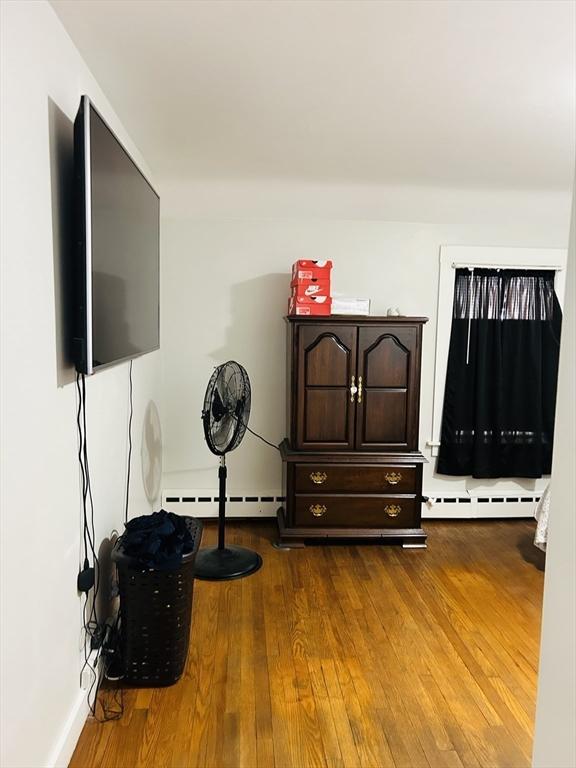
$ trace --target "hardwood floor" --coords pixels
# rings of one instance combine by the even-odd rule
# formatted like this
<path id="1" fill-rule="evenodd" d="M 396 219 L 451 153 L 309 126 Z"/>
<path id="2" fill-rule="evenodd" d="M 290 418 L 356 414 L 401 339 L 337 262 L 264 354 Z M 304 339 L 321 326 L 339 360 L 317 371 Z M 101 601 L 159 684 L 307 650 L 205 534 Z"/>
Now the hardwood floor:
<path id="1" fill-rule="evenodd" d="M 121 721 L 103 724 L 87 721 L 71 762 L 72 768 L 190 768 L 198 766 L 213 768 L 445 768 L 519 768 L 530 765 L 538 657 L 544 556 L 530 544 L 535 526 L 528 521 L 427 522 L 429 549 L 422 551 L 375 545 L 318 545 L 287 551 L 272 548 L 276 525 L 266 520 L 260 523 L 229 523 L 229 541 L 258 549 L 265 561 L 261 572 L 243 580 L 219 583 L 196 582 L 190 652 L 185 676 L 173 688 L 126 691 L 126 713 Z M 203 543 L 215 542 L 216 526 L 208 524 Z"/>

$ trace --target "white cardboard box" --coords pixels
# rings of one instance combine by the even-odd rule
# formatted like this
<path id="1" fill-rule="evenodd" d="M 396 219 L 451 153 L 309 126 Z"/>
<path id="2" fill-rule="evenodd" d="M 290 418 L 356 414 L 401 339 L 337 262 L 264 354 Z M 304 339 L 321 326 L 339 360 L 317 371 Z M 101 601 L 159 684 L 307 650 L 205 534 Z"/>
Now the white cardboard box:
<path id="1" fill-rule="evenodd" d="M 333 297 L 332 302 L 332 315 L 370 315 L 370 299 L 339 297 Z"/>

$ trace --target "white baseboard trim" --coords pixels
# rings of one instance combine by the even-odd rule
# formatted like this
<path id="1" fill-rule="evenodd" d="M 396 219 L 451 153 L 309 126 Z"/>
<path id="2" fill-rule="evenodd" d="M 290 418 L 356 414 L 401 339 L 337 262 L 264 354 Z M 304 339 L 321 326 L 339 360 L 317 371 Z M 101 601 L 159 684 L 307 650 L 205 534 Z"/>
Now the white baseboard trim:
<path id="1" fill-rule="evenodd" d="M 532 491 L 498 493 L 493 491 L 476 495 L 459 492 L 450 494 L 444 491 L 441 497 L 433 498 L 422 506 L 422 519 L 492 519 L 533 518 L 536 505 L 540 497 L 540 492 Z M 164 489 L 162 493 L 162 505 L 164 509 L 175 513 L 204 518 L 216 518 L 218 514 L 218 489 Z M 275 517 L 278 507 L 284 503 L 284 498 L 278 490 L 268 491 L 229 493 L 226 506 L 226 518 Z"/>
<path id="2" fill-rule="evenodd" d="M 70 761 L 86 720 L 89 714 L 89 709 L 86 690 L 80 689 L 75 702 L 58 739 L 50 757 L 46 764 L 46 768 L 67 768 Z"/>
<path id="3" fill-rule="evenodd" d="M 190 490 L 186 489 L 164 489 L 162 493 L 162 508 L 174 513 L 204 518 L 218 518 L 218 488 Z M 226 518 L 263 517 L 276 517 L 277 510 L 284 502 L 284 498 L 279 490 L 248 492 L 229 492 L 227 496 L 226 511 Z"/>
<path id="4" fill-rule="evenodd" d="M 532 492 L 523 494 L 513 493 L 493 493 L 476 496 L 466 494 L 449 496 L 446 494 L 436 499 L 429 494 L 429 501 L 422 506 L 422 519 L 492 519 L 533 518 L 537 502 L 540 497 L 539 493 Z"/>
<path id="5" fill-rule="evenodd" d="M 422 514 L 422 520 L 431 520 L 435 519 L 446 520 L 452 519 L 457 520 L 504 519 L 534 519 L 534 514 L 520 510 L 515 510 L 505 509 L 501 511 L 494 509 L 488 509 L 474 512 L 471 510 L 465 510 L 455 508 L 429 510 L 423 505 Z"/>

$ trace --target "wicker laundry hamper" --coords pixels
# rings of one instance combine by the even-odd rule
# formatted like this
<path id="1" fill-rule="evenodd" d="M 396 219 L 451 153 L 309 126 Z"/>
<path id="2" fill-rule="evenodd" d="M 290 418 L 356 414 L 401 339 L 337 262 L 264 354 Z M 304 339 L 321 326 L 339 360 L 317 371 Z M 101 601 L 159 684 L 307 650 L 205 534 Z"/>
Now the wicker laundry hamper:
<path id="1" fill-rule="evenodd" d="M 183 673 L 187 657 L 189 643 L 196 553 L 199 547 L 202 531 L 202 522 L 190 517 L 184 517 L 185 523 L 193 539 L 193 550 L 183 556 L 181 564 L 174 570 L 160 570 L 143 567 L 123 551 L 122 536 L 118 539 L 112 553 L 112 559 L 117 565 L 119 581 L 121 621 L 121 651 L 124 674 L 123 681 L 137 687 L 153 687 L 168 686 L 176 683 Z"/>

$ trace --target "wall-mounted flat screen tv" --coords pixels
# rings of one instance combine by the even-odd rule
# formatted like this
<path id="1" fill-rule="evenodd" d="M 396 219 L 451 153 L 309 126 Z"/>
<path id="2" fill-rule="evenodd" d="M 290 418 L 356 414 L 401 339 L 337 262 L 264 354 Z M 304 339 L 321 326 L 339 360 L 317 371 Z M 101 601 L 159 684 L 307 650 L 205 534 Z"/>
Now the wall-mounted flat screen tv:
<path id="1" fill-rule="evenodd" d="M 159 348 L 159 196 L 87 97 L 83 95 L 74 126 L 75 224 L 75 239 L 73 297 L 74 326 L 72 352 L 77 371 L 87 374 Z"/>

